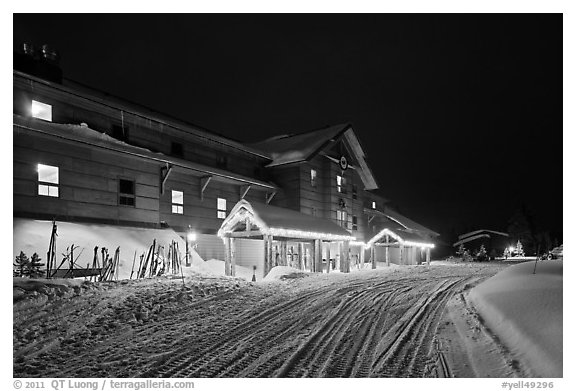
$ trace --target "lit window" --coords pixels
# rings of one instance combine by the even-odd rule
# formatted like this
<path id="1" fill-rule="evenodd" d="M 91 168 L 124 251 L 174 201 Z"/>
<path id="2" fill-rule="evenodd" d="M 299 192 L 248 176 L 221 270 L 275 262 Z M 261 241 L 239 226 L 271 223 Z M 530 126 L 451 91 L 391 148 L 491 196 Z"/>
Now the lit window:
<path id="1" fill-rule="evenodd" d="M 44 120 L 48 121 L 52 121 L 52 106 L 38 101 L 32 100 L 31 111 L 33 117 Z"/>
<path id="2" fill-rule="evenodd" d="M 225 219 L 226 217 L 226 199 L 221 198 L 217 198 L 217 217 L 221 219 Z"/>
<path id="3" fill-rule="evenodd" d="M 372 209 L 376 209 L 376 202 L 374 201 L 372 201 Z"/>
<path id="4" fill-rule="evenodd" d="M 119 186 L 118 190 L 119 194 L 119 204 L 129 206 L 135 206 L 135 184 L 133 180 L 123 179 L 119 179 Z"/>
<path id="5" fill-rule="evenodd" d="M 316 181 L 317 173 L 315 169 L 311 169 L 310 172 L 310 182 L 312 187 L 315 187 L 316 185 Z"/>
<path id="6" fill-rule="evenodd" d="M 346 194 L 346 178 L 342 177 L 344 176 L 337 175 L 336 177 L 337 185 L 337 190 L 339 193 Z"/>
<path id="7" fill-rule="evenodd" d="M 181 191 L 172 190 L 171 195 L 172 193 L 172 213 L 179 214 L 183 214 L 183 192 Z"/>
<path id="8" fill-rule="evenodd" d="M 357 216 L 352 216 L 352 230 L 358 230 L 357 221 Z"/>
<path id="9" fill-rule="evenodd" d="M 50 166 L 48 165 L 38 164 L 38 195 L 54 197 L 59 197 L 59 171 L 58 167 Z"/>
<path id="10" fill-rule="evenodd" d="M 337 210 L 337 218 L 338 224 L 342 227 L 347 229 L 348 223 L 348 216 L 346 211 L 344 210 Z"/>

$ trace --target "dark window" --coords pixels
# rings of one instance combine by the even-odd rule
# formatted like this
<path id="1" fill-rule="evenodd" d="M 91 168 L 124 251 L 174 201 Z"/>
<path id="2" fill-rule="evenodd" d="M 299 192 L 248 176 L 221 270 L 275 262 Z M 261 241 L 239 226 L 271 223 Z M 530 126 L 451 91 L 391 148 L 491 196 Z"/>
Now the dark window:
<path id="1" fill-rule="evenodd" d="M 357 199 L 357 185 L 353 184 L 352 187 L 352 197 L 353 199 Z"/>
<path id="2" fill-rule="evenodd" d="M 228 164 L 228 157 L 225 155 L 218 155 L 216 163 L 219 168 L 227 168 Z"/>
<path id="3" fill-rule="evenodd" d="M 172 142 L 171 145 L 171 155 L 177 157 L 183 158 L 184 156 L 183 144 L 178 142 Z"/>
<path id="4" fill-rule="evenodd" d="M 119 205 L 135 206 L 135 185 L 133 180 L 119 179 Z"/>
<path id="5" fill-rule="evenodd" d="M 357 216 L 352 216 L 352 230 L 358 230 L 357 221 Z"/>
<path id="6" fill-rule="evenodd" d="M 118 140 L 124 141 L 128 141 L 128 127 L 119 125 L 112 125 L 112 137 Z"/>

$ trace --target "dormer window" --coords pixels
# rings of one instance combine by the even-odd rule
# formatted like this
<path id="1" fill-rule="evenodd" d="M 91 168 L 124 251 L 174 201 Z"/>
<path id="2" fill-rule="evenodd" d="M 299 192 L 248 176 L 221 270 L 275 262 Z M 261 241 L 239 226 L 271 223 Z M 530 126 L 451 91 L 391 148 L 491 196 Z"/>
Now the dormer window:
<path id="1" fill-rule="evenodd" d="M 32 117 L 52 122 L 52 106 L 48 104 L 33 100 L 32 99 L 31 110 Z"/>
<path id="2" fill-rule="evenodd" d="M 337 190 L 339 193 L 346 194 L 346 178 L 342 176 L 338 175 L 336 176 L 337 186 Z"/>
<path id="3" fill-rule="evenodd" d="M 310 181 L 311 187 L 316 187 L 316 185 L 317 171 L 315 169 L 311 169 L 310 172 Z"/>
<path id="4" fill-rule="evenodd" d="M 374 201 L 372 201 L 372 209 L 376 209 L 376 202 Z"/>

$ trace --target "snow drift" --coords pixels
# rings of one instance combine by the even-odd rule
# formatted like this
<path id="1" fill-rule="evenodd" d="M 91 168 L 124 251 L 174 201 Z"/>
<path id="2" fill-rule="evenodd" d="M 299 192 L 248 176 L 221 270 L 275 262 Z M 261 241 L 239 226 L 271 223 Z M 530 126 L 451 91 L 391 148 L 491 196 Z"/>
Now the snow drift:
<path id="1" fill-rule="evenodd" d="M 534 262 L 527 262 L 509 267 L 476 287 L 470 292 L 470 298 L 487 325 L 502 341 L 517 356 L 532 370 L 535 377 L 562 377 L 563 349 L 562 307 L 563 273 L 563 261 L 546 261 L 538 263 L 535 274 L 533 274 Z"/>
<path id="2" fill-rule="evenodd" d="M 78 266 L 85 267 L 92 264 L 94 246 L 108 248 L 111 257 L 118 246 L 120 249 L 120 262 L 118 275 L 119 279 L 126 279 L 130 277 L 135 252 L 136 252 L 135 275 L 138 268 L 140 254 L 147 252 L 155 238 L 157 245 L 163 246 L 166 256 L 171 241 L 175 240 L 178 244 L 182 257 L 182 264 L 184 266 L 185 242 L 173 229 L 155 229 L 66 222 L 56 222 L 58 228 L 57 247 L 57 259 L 59 264 L 63 253 L 73 244 L 80 247 L 75 253 L 75 257 L 82 252 L 77 261 Z M 42 258 L 42 262 L 45 263 L 52 227 L 52 222 L 17 218 L 13 222 L 13 259 L 22 250 L 30 257 L 35 251 Z M 194 250 L 190 249 L 192 267 L 184 267 L 184 273 L 190 272 L 205 273 L 209 271 L 206 267 L 203 260 Z M 68 268 L 67 263 L 61 267 Z"/>

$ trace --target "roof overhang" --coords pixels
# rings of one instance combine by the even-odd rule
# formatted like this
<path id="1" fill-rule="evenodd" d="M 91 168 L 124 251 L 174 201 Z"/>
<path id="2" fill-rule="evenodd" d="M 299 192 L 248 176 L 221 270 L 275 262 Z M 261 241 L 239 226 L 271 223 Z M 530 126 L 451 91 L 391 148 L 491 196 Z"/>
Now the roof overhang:
<path id="1" fill-rule="evenodd" d="M 76 144 L 81 144 L 117 153 L 157 162 L 163 165 L 168 165 L 188 171 L 193 171 L 198 176 L 211 176 L 216 180 L 233 184 L 254 186 L 261 189 L 273 191 L 278 188 L 273 184 L 217 168 L 204 165 L 154 152 L 147 149 L 131 145 L 115 139 L 105 134 L 81 125 L 52 123 L 25 117 L 14 115 L 14 127 L 20 131 L 25 131 L 48 137 L 57 138 L 65 142 Z"/>
<path id="2" fill-rule="evenodd" d="M 458 239 L 462 239 L 475 235 L 482 233 L 485 233 L 498 235 L 507 237 L 510 236 L 506 233 L 492 230 L 482 229 L 483 230 L 478 230 L 466 233 L 458 236 Z"/>
<path id="3" fill-rule="evenodd" d="M 368 215 L 378 216 L 385 217 L 393 221 L 401 226 L 406 229 L 416 231 L 425 234 L 433 236 L 440 236 L 440 234 L 427 228 L 396 212 L 391 210 L 390 208 L 386 208 L 385 211 L 382 211 L 375 209 L 364 208 L 364 213 Z"/>
<path id="4" fill-rule="evenodd" d="M 369 248 L 374 245 L 378 243 L 387 236 L 391 237 L 395 240 L 401 245 L 408 247 L 433 248 L 436 246 L 432 243 L 418 240 L 414 240 L 414 234 L 404 233 L 398 230 L 392 230 L 388 228 L 385 228 L 377 234 L 366 243 L 366 247 Z"/>
<path id="5" fill-rule="evenodd" d="M 233 208 L 229 214 L 224 220 L 218 232 L 220 238 L 228 237 L 258 238 L 264 235 L 305 240 L 350 241 L 356 240 L 349 232 L 330 221 L 311 216 L 292 210 L 264 204 L 251 203 L 242 198 Z"/>

